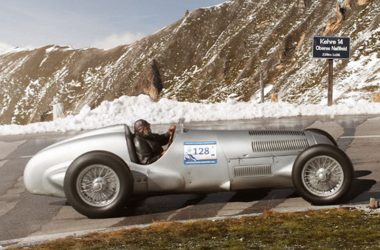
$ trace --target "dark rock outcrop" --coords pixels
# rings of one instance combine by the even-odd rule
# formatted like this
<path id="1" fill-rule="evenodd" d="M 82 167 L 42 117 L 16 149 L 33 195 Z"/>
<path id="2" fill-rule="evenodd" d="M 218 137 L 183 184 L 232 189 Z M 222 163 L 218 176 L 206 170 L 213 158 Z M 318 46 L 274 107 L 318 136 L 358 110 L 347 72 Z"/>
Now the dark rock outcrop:
<path id="1" fill-rule="evenodd" d="M 134 88 L 134 92 L 132 92 L 132 95 L 137 95 L 142 93 L 145 94 L 149 95 L 153 100 L 157 101 L 159 98 L 160 93 L 163 88 L 162 82 L 161 78 L 158 64 L 156 60 L 153 60 L 143 71 L 136 82 Z"/>

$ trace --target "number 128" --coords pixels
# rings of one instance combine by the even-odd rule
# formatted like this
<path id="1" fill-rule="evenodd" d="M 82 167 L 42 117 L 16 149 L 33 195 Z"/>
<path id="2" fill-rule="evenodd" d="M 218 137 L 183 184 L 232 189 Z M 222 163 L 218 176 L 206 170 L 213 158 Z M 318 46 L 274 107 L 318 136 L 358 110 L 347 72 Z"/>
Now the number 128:
<path id="1" fill-rule="evenodd" d="M 194 155 L 207 155 L 211 152 L 209 152 L 209 148 L 207 147 L 205 148 L 194 148 Z"/>

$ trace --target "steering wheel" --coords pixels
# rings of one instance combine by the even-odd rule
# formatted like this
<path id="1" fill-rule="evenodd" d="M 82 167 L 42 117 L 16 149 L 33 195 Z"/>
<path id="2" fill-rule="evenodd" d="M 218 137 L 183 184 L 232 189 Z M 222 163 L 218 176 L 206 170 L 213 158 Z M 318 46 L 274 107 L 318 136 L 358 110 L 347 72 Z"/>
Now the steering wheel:
<path id="1" fill-rule="evenodd" d="M 168 149 L 172 143 L 174 138 L 174 134 L 176 129 L 176 126 L 175 126 L 173 127 L 171 128 L 173 129 L 169 129 L 169 137 L 166 149 L 163 151 L 161 155 L 163 155 Z"/>

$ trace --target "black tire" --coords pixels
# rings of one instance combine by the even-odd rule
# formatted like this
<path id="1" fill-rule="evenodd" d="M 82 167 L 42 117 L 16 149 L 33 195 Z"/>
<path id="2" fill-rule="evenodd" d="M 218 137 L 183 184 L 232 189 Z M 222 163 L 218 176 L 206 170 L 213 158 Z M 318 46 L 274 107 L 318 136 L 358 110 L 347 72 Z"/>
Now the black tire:
<path id="1" fill-rule="evenodd" d="M 327 132 L 323 130 L 315 128 L 307 128 L 309 129 L 305 129 L 305 131 L 308 131 L 316 133 L 323 135 L 329 139 L 335 146 L 339 146 L 338 145 L 335 139 Z"/>
<path id="2" fill-rule="evenodd" d="M 66 173 L 64 180 L 64 192 L 69 203 L 80 213 L 90 218 L 97 218 L 112 217 L 125 206 L 127 200 L 133 189 L 133 179 L 129 167 L 118 157 L 110 153 L 102 151 L 93 151 L 82 155 L 73 161 Z M 93 180 L 85 173 L 99 173 L 99 176 Z M 84 189 L 86 181 L 91 190 L 87 193 Z M 110 193 L 111 198 L 102 201 L 103 197 Z M 95 196 L 97 192 L 103 194 Z M 95 201 L 91 199 L 101 198 Z M 98 189 L 97 191 L 93 190 Z"/>
<path id="3" fill-rule="evenodd" d="M 347 194 L 351 185 L 353 177 L 353 167 L 351 161 L 343 151 L 338 148 L 331 145 L 323 144 L 319 144 L 311 147 L 302 152 L 297 158 L 293 166 L 292 175 L 293 183 L 298 193 L 306 200 L 316 205 L 322 205 L 335 204 Z"/>

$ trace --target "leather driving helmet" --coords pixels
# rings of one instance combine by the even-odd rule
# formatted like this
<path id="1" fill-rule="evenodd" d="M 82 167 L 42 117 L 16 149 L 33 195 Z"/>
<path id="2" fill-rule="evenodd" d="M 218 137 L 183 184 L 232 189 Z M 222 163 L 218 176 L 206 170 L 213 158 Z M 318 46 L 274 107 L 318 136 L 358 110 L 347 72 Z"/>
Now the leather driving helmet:
<path id="1" fill-rule="evenodd" d="M 149 124 L 146 120 L 142 119 L 137 120 L 134 124 L 134 129 L 135 133 L 140 134 L 142 134 L 145 128 L 149 128 L 150 126 L 150 122 Z"/>

